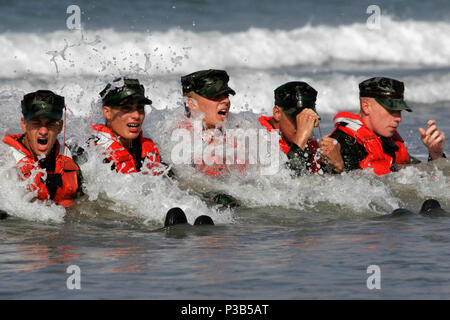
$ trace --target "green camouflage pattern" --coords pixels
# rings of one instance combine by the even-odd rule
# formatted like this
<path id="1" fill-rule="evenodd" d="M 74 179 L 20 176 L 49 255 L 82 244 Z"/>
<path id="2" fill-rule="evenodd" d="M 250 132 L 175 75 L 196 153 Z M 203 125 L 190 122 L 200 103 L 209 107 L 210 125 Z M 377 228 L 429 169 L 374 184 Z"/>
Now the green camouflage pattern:
<path id="1" fill-rule="evenodd" d="M 23 116 L 26 121 L 36 118 L 47 118 L 52 119 L 57 121 L 61 120 L 63 114 L 63 110 L 65 105 L 64 97 L 58 95 L 48 90 L 38 90 L 38 91 L 26 94 L 21 102 L 21 108 Z"/>
<path id="2" fill-rule="evenodd" d="M 123 78 L 116 78 L 113 82 L 108 84 L 100 93 L 102 100 L 104 106 L 122 106 L 130 104 L 137 101 L 139 103 L 151 105 L 152 101 L 145 97 L 145 90 L 144 88 L 137 79 Z"/>
<path id="3" fill-rule="evenodd" d="M 364 81 L 359 84 L 360 97 L 368 97 L 373 98 L 380 104 L 384 107 L 391 110 L 405 110 L 411 112 L 411 108 L 405 103 L 404 98 L 404 83 L 400 81 L 394 79 L 383 77 L 374 77 Z"/>
<path id="4" fill-rule="evenodd" d="M 203 70 L 192 73 L 181 77 L 181 82 L 183 91 L 183 95 L 187 95 L 190 92 L 194 92 L 204 97 L 209 98 L 213 98 L 219 96 L 223 94 L 230 94 L 235 95 L 235 91 L 228 86 L 229 77 L 226 71 L 222 70 L 208 69 L 210 70 Z"/>
<path id="5" fill-rule="evenodd" d="M 294 118 L 303 110 L 307 108 L 313 109 L 315 112 L 315 104 L 317 95 L 317 91 L 305 82 L 294 81 L 283 84 L 274 90 L 275 104 L 283 109 L 284 113 L 290 117 Z"/>

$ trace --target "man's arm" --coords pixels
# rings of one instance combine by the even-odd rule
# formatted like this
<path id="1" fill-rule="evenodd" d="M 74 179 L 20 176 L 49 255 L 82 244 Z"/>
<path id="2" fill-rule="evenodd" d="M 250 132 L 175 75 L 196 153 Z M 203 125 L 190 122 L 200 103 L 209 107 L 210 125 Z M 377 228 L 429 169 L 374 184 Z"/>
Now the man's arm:
<path id="1" fill-rule="evenodd" d="M 352 170 L 361 169 L 360 163 L 368 154 L 363 146 L 360 145 L 354 138 L 339 130 L 336 130 L 331 136 L 331 138 L 336 139 L 340 145 L 340 151 L 342 158 L 344 162 L 344 171 L 348 171 Z"/>
<path id="2" fill-rule="evenodd" d="M 440 131 L 436 125 L 436 120 L 429 120 L 427 123 L 428 127 L 426 131 L 422 128 L 418 128 L 421 135 L 421 139 L 422 143 L 426 146 L 429 152 L 429 161 L 439 159 L 437 158 L 445 157 L 444 153 L 445 135 Z"/>
<path id="3" fill-rule="evenodd" d="M 331 173 L 340 173 L 344 171 L 344 162 L 341 153 L 341 146 L 339 142 L 335 139 L 328 137 L 324 137 L 320 143 L 320 151 L 327 161 L 329 165 L 332 169 Z"/>
<path id="4" fill-rule="evenodd" d="M 308 171 L 311 167 L 310 161 L 314 156 L 309 148 L 305 147 L 305 150 L 302 150 L 297 144 L 293 143 L 287 155 L 289 160 L 288 164 L 288 168 L 295 172 L 297 176 Z"/>

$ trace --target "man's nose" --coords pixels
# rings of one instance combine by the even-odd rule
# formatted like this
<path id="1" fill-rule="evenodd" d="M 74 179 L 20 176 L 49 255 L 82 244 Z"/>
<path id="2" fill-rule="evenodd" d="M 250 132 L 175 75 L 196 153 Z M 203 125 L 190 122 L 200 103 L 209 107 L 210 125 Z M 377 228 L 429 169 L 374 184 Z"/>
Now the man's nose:
<path id="1" fill-rule="evenodd" d="M 139 118 L 139 117 L 141 113 L 138 109 L 134 109 L 134 110 L 130 112 L 131 117 L 135 118 Z"/>
<path id="2" fill-rule="evenodd" d="M 49 132 L 47 131 L 49 131 L 47 125 L 41 125 L 38 132 L 40 133 L 38 134 L 45 135 Z"/>
<path id="3" fill-rule="evenodd" d="M 220 100 L 220 104 L 225 104 L 229 105 L 230 104 L 230 100 L 229 97 L 224 97 L 224 98 Z"/>

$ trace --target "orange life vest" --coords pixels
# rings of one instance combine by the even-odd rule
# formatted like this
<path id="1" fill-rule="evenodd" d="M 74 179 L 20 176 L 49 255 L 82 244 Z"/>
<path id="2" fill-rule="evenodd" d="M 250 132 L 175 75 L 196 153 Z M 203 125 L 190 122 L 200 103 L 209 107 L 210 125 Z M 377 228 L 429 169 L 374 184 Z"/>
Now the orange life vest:
<path id="1" fill-rule="evenodd" d="M 339 113 L 334 117 L 335 129 L 332 134 L 337 130 L 340 130 L 352 137 L 361 145 L 363 146 L 368 154 L 360 163 L 360 168 L 373 168 L 375 174 L 379 175 L 383 175 L 391 172 L 391 168 L 393 163 L 393 157 L 383 152 L 382 141 L 378 135 L 368 128 L 359 115 L 344 111 Z M 409 155 L 403 140 L 396 130 L 396 132 L 390 139 L 398 146 L 398 149 L 395 153 L 395 163 L 400 164 L 406 164 L 409 160 Z"/>
<path id="2" fill-rule="evenodd" d="M 311 167 L 311 171 L 315 173 L 319 171 L 322 163 L 322 158 L 313 156 L 310 160 Z M 262 116 L 258 119 L 261 124 L 264 127 L 270 132 L 276 129 L 271 125 L 269 121 L 273 119 L 273 116 L 271 117 Z M 308 139 L 306 146 L 310 152 L 314 155 L 316 155 L 319 148 L 319 145 L 317 141 L 313 139 Z M 291 148 L 287 142 L 281 137 L 279 141 L 280 149 L 286 154 L 289 152 Z"/>
<path id="3" fill-rule="evenodd" d="M 47 171 L 47 174 L 57 174 L 61 175 L 62 185 L 57 188 L 52 200 L 57 204 L 68 208 L 72 203 L 78 189 L 79 185 L 77 173 L 80 169 L 70 157 L 59 154 L 60 145 L 57 140 L 54 147 L 55 151 L 55 169 L 52 173 Z M 8 145 L 13 149 L 13 154 L 24 178 L 29 178 L 35 169 L 40 169 L 39 164 L 34 158 L 30 151 L 23 146 L 18 140 L 23 134 L 18 134 L 16 135 L 5 135 L 3 142 Z M 44 201 L 48 200 L 50 197 L 50 193 L 43 179 L 44 173 L 39 171 L 35 176 L 33 182 L 28 185 L 29 190 L 33 191 L 37 190 L 37 199 Z"/>
<path id="4" fill-rule="evenodd" d="M 95 142 L 96 145 L 101 145 L 106 148 L 107 159 L 115 165 L 117 172 L 124 173 L 133 173 L 138 172 L 134 158 L 123 145 L 118 142 L 113 133 L 108 127 L 96 124 L 97 125 L 93 125 L 93 130 L 99 133 L 95 136 L 98 138 Z M 158 168 L 160 165 L 160 154 L 156 144 L 150 138 L 144 138 L 141 131 L 139 137 L 142 148 L 141 155 L 143 159 L 147 158 L 150 160 L 147 164 L 147 169 Z M 157 170 L 152 170 L 153 176 L 162 173 Z"/>

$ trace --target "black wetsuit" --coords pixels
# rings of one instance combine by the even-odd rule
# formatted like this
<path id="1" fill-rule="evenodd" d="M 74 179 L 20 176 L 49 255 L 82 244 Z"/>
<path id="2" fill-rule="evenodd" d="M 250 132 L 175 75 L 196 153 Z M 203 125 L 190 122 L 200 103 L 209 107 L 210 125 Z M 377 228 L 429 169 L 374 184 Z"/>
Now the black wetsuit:
<path id="1" fill-rule="evenodd" d="M 287 164 L 288 168 L 293 171 L 294 175 L 299 176 L 306 173 L 312 173 L 313 171 L 311 165 L 314 160 L 315 154 L 309 149 L 307 145 L 305 146 L 305 150 L 302 150 L 299 146 L 294 143 L 290 144 L 290 151 L 286 154 L 289 160 Z M 333 173 L 333 168 L 328 164 L 323 157 L 321 163 L 321 168 L 323 173 Z"/>

